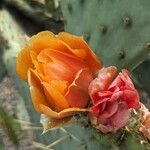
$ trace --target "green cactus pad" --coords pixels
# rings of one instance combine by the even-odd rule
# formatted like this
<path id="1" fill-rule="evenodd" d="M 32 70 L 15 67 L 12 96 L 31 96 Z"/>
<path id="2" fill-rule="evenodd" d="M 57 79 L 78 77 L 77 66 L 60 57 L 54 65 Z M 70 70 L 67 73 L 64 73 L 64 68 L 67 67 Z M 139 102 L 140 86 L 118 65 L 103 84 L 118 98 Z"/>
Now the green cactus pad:
<path id="1" fill-rule="evenodd" d="M 126 69 L 132 70 L 140 63 L 147 58 L 150 52 L 150 20 L 149 22 L 150 14 L 150 0 L 122 0 L 124 1 L 116 0 L 74 0 L 61 0 L 62 11 L 64 16 L 65 24 L 65 30 L 74 34 L 84 36 L 87 41 L 91 47 L 96 53 L 103 62 L 104 66 L 108 66 L 113 65 L 117 66 L 119 69 L 124 68 L 128 68 Z"/>

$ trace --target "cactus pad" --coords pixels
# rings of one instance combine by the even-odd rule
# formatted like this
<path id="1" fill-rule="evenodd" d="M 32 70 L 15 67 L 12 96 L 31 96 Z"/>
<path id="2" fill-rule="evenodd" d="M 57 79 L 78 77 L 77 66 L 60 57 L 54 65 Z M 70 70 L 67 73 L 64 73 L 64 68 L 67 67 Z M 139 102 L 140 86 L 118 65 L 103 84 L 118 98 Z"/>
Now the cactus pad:
<path id="1" fill-rule="evenodd" d="M 72 0 L 62 0 L 61 4 L 65 22 L 65 30 L 74 34 L 80 35 L 84 35 L 85 38 L 91 47 L 102 60 L 104 65 L 107 66 L 114 65 L 121 69 L 122 68 L 126 68 L 132 70 L 140 63 L 147 58 L 150 52 L 150 20 L 149 22 L 150 14 L 149 9 L 150 4 L 150 0 L 131 0 L 133 1 L 127 0 L 122 0 L 124 1 L 116 0 Z"/>

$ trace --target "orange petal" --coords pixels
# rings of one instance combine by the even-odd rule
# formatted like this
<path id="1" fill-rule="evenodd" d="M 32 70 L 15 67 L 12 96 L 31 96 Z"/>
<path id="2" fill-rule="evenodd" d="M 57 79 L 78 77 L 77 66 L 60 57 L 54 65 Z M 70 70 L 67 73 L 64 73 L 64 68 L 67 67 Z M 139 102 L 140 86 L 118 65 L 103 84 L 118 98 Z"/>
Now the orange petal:
<path id="1" fill-rule="evenodd" d="M 48 75 L 51 81 L 52 79 L 56 80 L 65 80 L 71 83 L 74 78 L 75 74 L 81 69 L 87 67 L 84 61 L 83 60 L 76 57 L 72 56 L 68 54 L 62 53 L 62 52 L 50 49 L 44 49 L 46 50 L 41 51 L 37 58 L 39 62 L 41 62 L 46 63 L 44 67 L 45 73 L 45 75 Z M 47 63 L 48 58 L 49 56 L 49 63 Z"/>
<path id="2" fill-rule="evenodd" d="M 44 32 L 39 32 L 39 33 L 33 36 L 32 37 L 29 42 L 28 45 L 30 48 L 30 50 L 32 50 L 36 52 L 36 54 L 39 54 L 40 51 L 47 48 L 55 49 L 65 53 L 72 54 L 73 54 L 69 47 L 62 41 L 57 38 L 57 36 L 55 36 L 52 32 L 46 31 L 42 31 Z"/>
<path id="3" fill-rule="evenodd" d="M 30 85 L 30 89 L 32 101 L 34 107 L 37 112 L 41 112 L 40 108 L 39 107 L 40 103 L 41 104 L 48 106 L 48 105 L 45 95 L 43 94 L 44 92 L 42 88 L 42 86 L 39 79 L 33 70 L 29 70 L 28 75 L 28 77 L 29 81 L 28 81 Z"/>
<path id="4" fill-rule="evenodd" d="M 53 80 L 50 82 L 52 87 L 55 89 L 57 89 L 63 96 L 64 94 L 65 93 L 68 86 L 67 83 L 67 81 L 55 80 Z"/>
<path id="5" fill-rule="evenodd" d="M 81 70 L 77 73 L 77 74 L 74 81 L 73 82 L 69 87 L 67 92 L 65 96 L 68 102 L 70 107 L 75 107 L 82 108 L 86 107 L 89 100 L 88 87 L 93 78 L 92 77 L 92 76 L 88 68 L 86 68 Z"/>
<path id="6" fill-rule="evenodd" d="M 41 91 L 37 88 L 33 86 L 31 86 L 30 89 L 31 96 L 33 105 L 36 111 L 41 113 L 41 111 L 39 107 L 40 104 L 43 104 L 47 106 L 48 105 L 46 101 L 46 98 Z"/>
<path id="7" fill-rule="evenodd" d="M 78 57 L 84 60 L 84 58 L 85 60 L 87 55 L 86 50 L 82 49 L 72 49 L 73 53 Z"/>
<path id="8" fill-rule="evenodd" d="M 77 86 L 81 89 L 86 92 L 88 91 L 88 87 L 90 83 L 93 79 L 92 75 L 89 69 L 90 68 L 86 68 L 79 70 L 78 73 L 77 73 L 75 78 L 72 84 L 72 85 L 76 85 Z"/>
<path id="9" fill-rule="evenodd" d="M 44 66 L 44 72 L 47 76 L 48 74 L 49 81 L 54 80 L 65 80 L 69 82 L 69 83 L 73 80 L 74 76 L 74 72 L 67 67 L 67 66 L 63 64 L 50 62 L 51 63 L 49 63 L 45 65 Z"/>
<path id="10" fill-rule="evenodd" d="M 55 38 L 55 36 L 52 32 L 46 31 L 42 31 L 44 32 L 39 32 L 39 33 L 31 37 L 31 38 L 28 43 L 28 46 L 30 50 L 32 50 L 37 54 L 42 50 L 48 47 L 49 47 L 49 42 L 50 40 Z"/>
<path id="11" fill-rule="evenodd" d="M 23 49 L 22 49 L 18 55 L 17 59 L 16 60 L 16 71 L 20 78 L 26 81 L 27 81 L 27 73 L 29 68 L 33 68 L 33 66 L 30 55 L 29 49 L 26 47 Z"/>
<path id="12" fill-rule="evenodd" d="M 70 107 L 83 108 L 85 108 L 87 105 L 89 101 L 89 97 L 88 93 L 80 89 L 76 85 L 72 85 L 69 89 L 69 91 L 65 97 L 66 98 L 68 103 Z"/>
<path id="13" fill-rule="evenodd" d="M 84 58 L 84 62 L 85 60 L 87 64 L 90 68 L 94 75 L 102 66 L 101 62 L 100 62 L 94 53 L 89 47 L 82 37 L 72 35 L 68 33 L 62 32 L 58 34 L 58 38 L 66 43 L 73 49 L 72 51 L 73 52 L 75 52 L 73 53 L 78 55 L 76 56 L 80 56 L 79 52 L 77 53 L 76 53 L 76 49 L 83 49 L 86 51 L 86 57 Z M 81 51 L 81 53 L 83 53 L 82 50 Z M 73 51 L 74 50 L 75 48 L 75 51 Z"/>
<path id="14" fill-rule="evenodd" d="M 58 113 L 54 111 L 50 108 L 42 104 L 41 103 L 40 108 L 42 111 L 42 113 L 50 117 L 59 119 L 62 118 L 70 116 L 83 112 L 87 112 L 90 110 L 88 109 L 74 108 L 68 108 L 63 110 Z"/>
<path id="15" fill-rule="evenodd" d="M 52 85 L 45 82 L 42 83 L 45 89 L 45 93 L 47 97 L 49 102 L 53 104 L 54 104 L 54 108 L 55 108 L 57 112 L 58 110 L 58 112 L 64 109 L 69 108 L 69 106 L 64 96 L 56 89 L 52 87 Z"/>
<path id="16" fill-rule="evenodd" d="M 86 63 L 81 59 L 77 57 L 61 52 L 56 50 L 50 49 L 49 48 L 44 50 L 38 55 L 42 54 L 40 55 L 44 55 L 44 53 L 49 56 L 51 60 L 56 61 L 60 61 L 66 64 L 72 68 L 72 70 L 77 70 L 77 71 L 83 68 L 87 67 Z"/>

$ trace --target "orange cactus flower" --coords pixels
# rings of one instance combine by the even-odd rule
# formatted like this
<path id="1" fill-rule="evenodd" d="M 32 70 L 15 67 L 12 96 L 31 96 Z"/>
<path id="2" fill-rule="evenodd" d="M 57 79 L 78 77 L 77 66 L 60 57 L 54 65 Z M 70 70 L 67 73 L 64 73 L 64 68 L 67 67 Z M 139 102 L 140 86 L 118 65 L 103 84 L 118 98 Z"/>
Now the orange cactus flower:
<path id="1" fill-rule="evenodd" d="M 63 32 L 56 35 L 49 31 L 45 31 L 33 36 L 19 54 L 17 58 L 16 65 L 16 73 L 24 80 L 29 82 L 32 100 L 35 110 L 40 113 L 49 116 L 52 120 L 59 119 L 59 121 L 78 112 L 87 111 L 87 105 L 89 101 L 88 89 L 89 83 L 93 80 L 94 76 L 97 72 L 102 66 L 98 60 L 96 56 L 88 46 L 82 37 L 75 36 L 68 33 Z"/>

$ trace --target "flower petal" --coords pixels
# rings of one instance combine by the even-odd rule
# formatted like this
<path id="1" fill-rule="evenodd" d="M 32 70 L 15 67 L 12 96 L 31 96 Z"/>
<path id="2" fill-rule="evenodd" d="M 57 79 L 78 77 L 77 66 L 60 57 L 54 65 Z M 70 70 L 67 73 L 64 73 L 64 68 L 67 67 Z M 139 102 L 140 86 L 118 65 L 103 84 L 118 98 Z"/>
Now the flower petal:
<path id="1" fill-rule="evenodd" d="M 69 108 L 69 106 L 64 96 L 56 89 L 50 84 L 45 82 L 42 82 L 43 85 L 45 90 L 45 93 L 49 102 L 53 104 L 55 109 L 57 110 L 55 111 L 59 111 L 58 112 L 64 109 Z"/>
<path id="2" fill-rule="evenodd" d="M 63 110 L 58 113 L 54 111 L 50 108 L 42 104 L 41 103 L 40 108 L 42 111 L 42 113 L 50 117 L 59 119 L 62 118 L 70 116 L 83 112 L 87 112 L 90 110 L 88 109 L 74 108 L 68 108 Z"/>
<path id="3" fill-rule="evenodd" d="M 64 64 L 52 62 L 47 63 L 49 64 L 44 65 L 44 74 L 48 76 L 49 80 L 49 82 L 52 80 L 59 80 L 68 81 L 70 84 L 74 78 L 74 74 L 73 70 L 71 73 L 71 70 L 69 70 L 68 66 L 67 66 Z"/>
<path id="4" fill-rule="evenodd" d="M 120 98 L 121 100 L 126 102 L 129 108 L 139 108 L 140 106 L 139 99 L 139 95 L 132 82 L 128 75 L 127 71 L 124 70 L 120 73 L 119 74 L 109 87 L 108 89 L 112 91 L 117 90 L 119 89 L 120 93 L 123 93 L 121 94 L 120 94 Z"/>
<path id="5" fill-rule="evenodd" d="M 53 62 L 58 61 L 60 61 L 68 65 L 68 67 L 69 65 L 71 70 L 75 70 L 77 71 L 83 68 L 86 68 L 87 66 L 83 60 L 74 56 L 64 53 L 61 52 L 56 50 L 50 49 L 46 49 L 42 51 L 41 54 L 42 56 L 44 52 L 45 54 L 46 55 L 50 57 L 50 58 Z"/>
<path id="6" fill-rule="evenodd" d="M 56 89 L 63 95 L 64 95 L 66 91 L 68 86 L 67 81 L 57 80 L 53 80 L 50 82 L 52 87 L 55 89 Z"/>
<path id="7" fill-rule="evenodd" d="M 88 101 L 89 101 L 88 88 L 89 85 L 92 80 L 92 76 L 88 68 L 85 68 L 81 70 L 77 73 L 75 78 L 71 85 L 68 88 L 68 90 L 65 96 L 67 100 L 70 107 L 74 107 L 83 108 L 87 105 Z"/>
<path id="8" fill-rule="evenodd" d="M 90 113 L 90 117 L 91 121 L 95 126 L 97 129 L 104 133 L 112 132 L 116 132 L 119 129 L 126 125 L 126 124 L 129 120 L 130 116 L 130 109 L 129 111 L 128 107 L 125 102 L 122 102 L 118 103 L 118 105 L 116 113 L 114 113 L 111 117 L 106 120 L 98 120 L 97 116 L 96 118 L 92 113 Z"/>
<path id="9" fill-rule="evenodd" d="M 31 60 L 29 49 L 28 50 L 27 46 L 23 49 L 22 49 L 18 55 L 17 59 L 16 60 L 16 71 L 20 78 L 26 81 L 27 81 L 27 73 L 29 68 L 33 68 L 33 64 Z"/>
<path id="10" fill-rule="evenodd" d="M 73 54 L 69 47 L 68 48 L 67 44 L 57 38 L 57 36 L 55 36 L 52 32 L 46 31 L 42 31 L 44 32 L 39 32 L 39 33 L 33 36 L 32 37 L 29 42 L 28 45 L 30 48 L 30 50 L 32 50 L 36 52 L 36 54 L 39 54 L 41 50 L 43 50 L 47 48 L 55 49 L 65 53 L 72 54 Z"/>
<path id="11" fill-rule="evenodd" d="M 84 91 L 80 89 L 75 85 L 74 85 L 70 87 L 69 90 L 69 91 L 65 97 L 70 107 L 82 108 L 86 107 L 89 101 L 89 97 L 87 93 Z"/>
<path id="12" fill-rule="evenodd" d="M 118 107 L 118 111 L 112 116 L 110 122 L 111 120 L 111 126 L 112 124 L 113 130 L 114 132 L 119 129 L 126 125 L 126 124 L 128 121 L 130 117 L 130 112 L 127 105 L 125 104 L 127 103 L 121 102 L 117 105 L 120 105 Z"/>
<path id="13" fill-rule="evenodd" d="M 109 87 L 109 89 L 111 89 L 116 86 L 118 86 L 121 90 L 128 89 L 135 89 L 135 88 L 130 78 L 129 77 L 128 72 L 125 70 L 123 70 L 123 71 L 119 73 L 119 74 L 111 84 Z"/>
<path id="14" fill-rule="evenodd" d="M 58 38 L 66 43 L 73 49 L 72 52 L 78 56 L 82 55 L 82 54 L 76 53 L 76 49 L 80 50 L 78 49 L 83 49 L 87 52 L 86 53 L 84 60 L 90 68 L 94 75 L 102 66 L 102 64 L 101 63 L 96 56 L 88 46 L 86 42 L 84 41 L 82 37 L 72 35 L 68 33 L 62 32 L 58 34 Z M 83 53 L 83 51 L 81 50 L 81 53 Z"/>
<path id="15" fill-rule="evenodd" d="M 74 49 L 72 50 L 75 55 L 80 58 L 84 60 L 86 58 L 87 54 L 85 49 Z"/>
<path id="16" fill-rule="evenodd" d="M 54 59 L 55 55 L 54 57 L 49 54 L 50 49 L 45 50 L 41 51 L 37 58 L 38 60 L 38 65 L 36 65 L 36 67 L 39 71 L 39 64 L 40 66 L 42 63 L 44 72 L 43 74 L 49 78 L 49 81 L 54 80 L 65 80 L 71 82 L 73 80 L 75 72 L 72 67 L 71 67 L 62 61 L 60 61 L 60 60 L 56 58 Z M 56 53 L 58 52 L 57 50 Z M 53 51 L 55 51 L 54 49 Z M 39 72 L 43 72 L 41 71 Z M 42 70 L 41 68 L 40 71 L 41 69 Z"/>
<path id="17" fill-rule="evenodd" d="M 117 111 L 118 107 L 118 102 L 117 101 L 115 102 L 105 102 L 97 104 L 92 107 L 92 113 L 97 117 L 98 117 L 99 122 L 101 123 L 105 122 L 103 121 L 109 119 L 109 117 L 110 117 Z"/>
<path id="18" fill-rule="evenodd" d="M 39 107 L 40 103 L 41 104 L 48 106 L 48 105 L 45 95 L 43 94 L 44 92 L 42 88 L 42 86 L 37 76 L 33 70 L 29 70 L 28 73 L 28 81 L 30 85 L 30 90 L 32 101 L 34 107 L 37 112 L 41 112 L 41 111 Z"/>
<path id="19" fill-rule="evenodd" d="M 98 77 L 91 82 L 89 86 L 89 92 L 90 96 L 95 104 L 96 100 L 97 102 L 97 99 L 95 99 L 95 94 L 96 92 L 100 92 L 106 90 L 107 90 L 107 89 L 111 83 L 115 76 L 117 72 L 117 68 L 113 66 L 105 68 L 102 68 L 98 73 Z"/>
<path id="20" fill-rule="evenodd" d="M 139 108 L 140 106 L 139 99 L 139 95 L 137 91 L 136 90 L 132 91 L 134 90 L 124 90 L 123 93 L 122 97 L 120 98 L 127 103 L 129 108 Z"/>
<path id="21" fill-rule="evenodd" d="M 116 113 L 118 109 L 118 102 L 108 102 L 105 107 L 104 111 L 100 114 L 99 113 L 98 122 L 102 124 L 103 124 L 107 122 L 110 118 L 110 117 Z"/>

